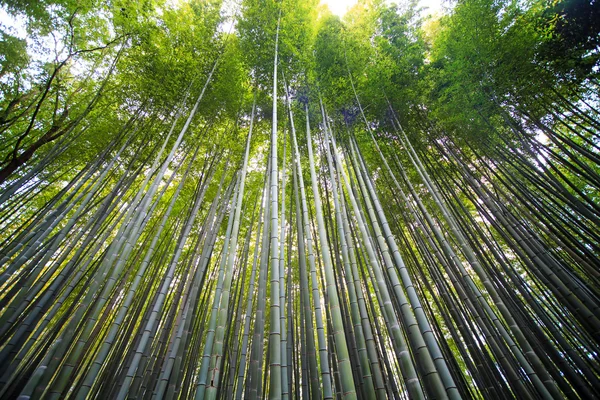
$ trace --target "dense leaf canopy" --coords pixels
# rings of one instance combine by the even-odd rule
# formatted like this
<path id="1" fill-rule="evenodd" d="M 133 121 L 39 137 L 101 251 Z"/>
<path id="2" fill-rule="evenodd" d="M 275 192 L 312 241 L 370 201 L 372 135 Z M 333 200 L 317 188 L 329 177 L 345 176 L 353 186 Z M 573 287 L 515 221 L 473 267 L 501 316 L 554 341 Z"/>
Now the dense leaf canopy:
<path id="1" fill-rule="evenodd" d="M 379 0 L 361 0 L 341 19 L 315 0 L 167 1 L 18 0 L 1 2 L 0 45 L 0 398 L 37 399 L 179 398 L 447 399 L 588 399 L 600 397 L 600 16 L 597 1 L 456 0 L 441 15 L 429 16 L 412 0 L 397 4 Z"/>

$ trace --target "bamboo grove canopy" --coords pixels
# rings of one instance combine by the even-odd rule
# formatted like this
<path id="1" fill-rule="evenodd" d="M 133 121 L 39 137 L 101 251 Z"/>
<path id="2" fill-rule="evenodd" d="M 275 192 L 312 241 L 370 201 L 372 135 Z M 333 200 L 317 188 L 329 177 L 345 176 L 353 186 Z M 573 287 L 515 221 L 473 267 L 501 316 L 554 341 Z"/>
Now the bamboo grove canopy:
<path id="1" fill-rule="evenodd" d="M 600 9 L 595 0 L 458 0 L 441 16 L 425 18 L 414 2 L 395 4 L 377 0 L 361 0 L 340 20 L 315 0 L 181 0 L 44 0 L 2 2 L 1 14 L 22 28 L 0 24 L 0 399 L 299 399 L 590 399 L 600 397 Z"/>

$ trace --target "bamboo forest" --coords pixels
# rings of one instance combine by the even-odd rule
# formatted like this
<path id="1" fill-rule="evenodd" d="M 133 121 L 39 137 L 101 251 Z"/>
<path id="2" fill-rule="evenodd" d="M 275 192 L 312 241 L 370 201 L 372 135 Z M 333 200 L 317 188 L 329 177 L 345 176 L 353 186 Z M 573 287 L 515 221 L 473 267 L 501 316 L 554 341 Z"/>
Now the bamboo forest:
<path id="1" fill-rule="evenodd" d="M 596 0 L 446 0 L 438 13 L 430 13 L 416 0 L 358 0 L 341 18 L 318 0 L 2 0 L 0 4 L 0 399 L 9 399 L 553 399 L 600 399 L 600 3 Z"/>

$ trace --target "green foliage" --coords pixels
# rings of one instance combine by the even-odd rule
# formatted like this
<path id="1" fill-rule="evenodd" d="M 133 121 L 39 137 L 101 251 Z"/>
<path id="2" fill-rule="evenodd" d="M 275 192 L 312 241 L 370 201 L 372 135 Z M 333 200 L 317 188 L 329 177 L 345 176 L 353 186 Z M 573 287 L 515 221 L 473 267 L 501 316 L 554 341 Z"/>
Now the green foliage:
<path id="1" fill-rule="evenodd" d="M 328 99 L 335 101 L 335 107 L 340 108 L 352 102 L 352 94 L 349 86 L 348 71 L 345 54 L 345 47 L 343 31 L 343 25 L 339 18 L 335 16 L 326 16 L 321 25 L 315 41 L 315 74 L 319 91 L 328 94 Z"/>
<path id="2" fill-rule="evenodd" d="M 464 398 L 593 398 L 599 380 L 593 357 L 597 352 L 600 239 L 598 235 L 600 169 L 598 73 L 599 19 L 596 1 L 459 0 L 447 15 L 423 21 L 415 0 L 395 5 L 379 0 L 361 0 L 341 19 L 313 0 L 245 0 L 231 14 L 221 0 L 16 1 L 2 6 L 28 29 L 26 40 L 4 25 L 0 27 L 0 212 L 0 340 L 0 390 L 0 397 L 42 397 L 113 398 L 120 394 L 192 399 L 198 386 L 215 395 L 255 397 L 280 392 L 299 397 L 377 395 L 443 398 L 457 391 Z M 253 129 L 240 226 L 241 235 L 249 232 L 249 246 L 225 246 L 226 227 L 234 214 L 231 202 L 251 125 Z M 284 243 L 266 229 L 280 215 L 266 214 L 250 223 L 254 201 L 263 193 L 285 197 Z M 269 334 L 290 338 L 288 357 L 265 356 Z M 274 382 L 262 387 L 271 360 L 275 370 L 293 370 L 287 389 Z M 276 282 L 277 252 L 269 240 L 282 246 L 291 261 L 283 262 L 286 282 Z M 283 82 L 289 87 L 299 153 L 296 158 Z M 292 192 L 293 166 L 302 169 L 303 186 Z M 278 87 L 273 88 L 275 41 L 278 33 Z M 271 309 L 281 312 L 280 332 L 272 332 Z M 253 291 L 248 290 L 252 256 L 257 258 Z M 199 377 L 199 356 L 204 353 L 211 366 Z M 276 178 L 287 167 L 287 187 L 264 178 Z M 278 125 L 272 131 L 273 103 L 278 105 Z M 267 170 L 267 159 L 277 160 L 277 171 Z M 219 308 L 218 335 L 214 318 L 213 302 Z M 239 363 L 244 338 L 247 361 Z M 313 137 L 304 130 L 309 119 Z"/>
<path id="3" fill-rule="evenodd" d="M 580 82 L 589 79 L 593 79 L 598 76 L 598 66 L 600 62 L 598 51 L 600 44 L 600 38 L 598 34 L 600 30 L 600 10 L 597 1 L 554 1 L 546 8 L 544 2 L 538 2 L 533 5 L 535 12 L 532 17 L 532 26 L 547 37 L 540 46 L 538 56 L 540 61 L 548 65 L 555 74 L 566 80 Z"/>
<path id="4" fill-rule="evenodd" d="M 24 71 L 29 62 L 29 56 L 26 50 L 27 44 L 25 40 L 11 35 L 2 30 L 0 41 L 0 80 L 2 87 L 3 98 L 14 88 L 18 88 L 19 84 L 19 80 L 23 77 Z"/>

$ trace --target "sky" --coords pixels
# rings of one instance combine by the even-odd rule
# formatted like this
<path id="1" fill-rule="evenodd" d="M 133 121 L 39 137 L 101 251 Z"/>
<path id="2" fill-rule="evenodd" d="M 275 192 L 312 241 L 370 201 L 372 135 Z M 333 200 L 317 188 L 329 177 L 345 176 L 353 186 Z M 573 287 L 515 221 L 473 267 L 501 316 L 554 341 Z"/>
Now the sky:
<path id="1" fill-rule="evenodd" d="M 322 3 L 327 4 L 330 10 L 335 14 L 341 17 L 344 15 L 348 8 L 352 7 L 353 5 L 357 3 L 357 0 L 321 0 Z M 441 11 L 441 6 L 442 0 L 420 0 L 418 4 L 422 7 L 428 7 L 429 10 L 425 13 L 432 13 L 436 11 Z"/>

